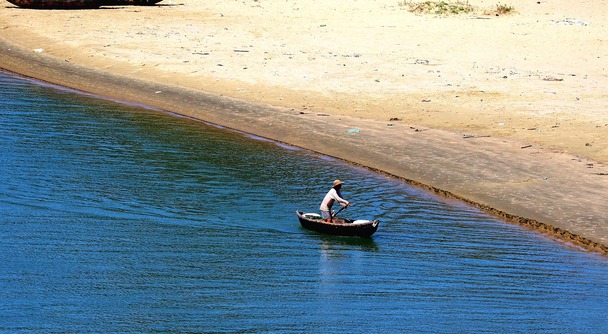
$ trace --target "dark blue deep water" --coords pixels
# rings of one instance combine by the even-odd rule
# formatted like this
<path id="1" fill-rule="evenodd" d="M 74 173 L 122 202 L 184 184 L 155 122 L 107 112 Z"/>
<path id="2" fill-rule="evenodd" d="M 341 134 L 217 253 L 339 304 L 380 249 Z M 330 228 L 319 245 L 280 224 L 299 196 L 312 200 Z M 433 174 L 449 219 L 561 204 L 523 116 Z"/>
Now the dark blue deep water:
<path id="1" fill-rule="evenodd" d="M 549 239 L 518 226 L 508 224 L 465 205 L 439 198 L 392 179 L 306 151 L 290 148 L 160 112 L 119 104 L 28 81 L 0 72 L 0 332 L 101 332 L 198 332 L 449 333 L 608 333 L 608 259 Z M 346 181 L 342 194 L 355 204 L 342 215 L 358 218 L 380 218 L 380 229 L 371 240 L 325 236 L 302 229 L 295 216 L 296 208 L 316 212 L 320 201 L 335 177 Z"/>

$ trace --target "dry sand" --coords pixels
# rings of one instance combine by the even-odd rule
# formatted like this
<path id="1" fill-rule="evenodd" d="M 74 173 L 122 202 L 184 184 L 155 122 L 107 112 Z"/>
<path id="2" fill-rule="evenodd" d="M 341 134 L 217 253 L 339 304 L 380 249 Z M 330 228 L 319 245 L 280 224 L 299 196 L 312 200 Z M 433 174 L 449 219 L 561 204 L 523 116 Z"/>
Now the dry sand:
<path id="1" fill-rule="evenodd" d="M 249 122 L 259 122 L 263 115 L 275 120 L 303 115 L 308 123 L 332 124 L 338 126 L 332 138 L 362 149 L 349 155 L 302 139 L 304 125 L 285 124 L 273 131 L 252 126 L 250 132 L 323 152 L 393 174 L 493 210 L 505 217 L 512 215 L 530 219 L 557 235 L 568 231 L 600 244 L 590 248 L 605 248 L 608 243 L 608 223 L 603 216 L 603 196 L 608 186 L 604 163 L 608 163 L 608 43 L 606 1 L 505 1 L 517 11 L 508 15 L 486 15 L 499 3 L 485 0 L 468 1 L 478 9 L 475 13 L 451 16 L 413 14 L 397 0 L 336 2 L 309 0 L 279 1 L 223 1 L 219 2 L 167 0 L 154 7 L 108 7 L 98 10 L 64 11 L 24 10 L 0 0 L 0 40 L 34 59 L 54 59 L 56 68 L 84 68 L 123 79 L 168 85 L 156 93 L 178 87 L 193 94 L 207 92 L 219 96 L 276 107 L 269 115 L 261 111 Z M 53 77 L 10 61 L 6 55 L 0 66 L 34 77 L 70 86 L 67 78 Z M 431 164 L 450 169 L 450 158 L 465 155 L 470 158 L 460 166 L 462 180 L 451 182 L 453 175 L 442 176 Z M 176 106 L 141 96 L 120 94 L 114 89 L 115 97 L 152 104 L 177 112 L 188 113 Z M 393 149 L 388 139 L 406 135 L 415 130 L 431 129 L 429 137 L 410 143 L 401 138 Z M 343 137 L 344 130 L 356 126 L 376 135 L 359 143 L 348 142 L 366 135 Z M 417 168 L 412 157 L 399 162 L 401 150 L 441 156 L 443 160 L 419 157 Z M 103 87 L 90 87 L 74 79 L 71 86 L 106 95 Z M 194 116 L 238 128 L 231 120 L 189 113 Z M 529 188 L 539 180 L 558 180 L 547 189 Z M 456 149 L 442 155 L 442 141 L 454 144 Z M 497 180 L 501 173 L 512 175 L 509 180 Z M 513 190 L 512 184 L 524 184 L 527 188 Z M 555 192 L 551 197 L 532 192 Z M 559 166 L 554 175 L 544 172 Z M 521 153 L 531 144 L 534 151 Z M 319 114 L 334 115 L 320 120 Z M 363 151 L 377 150 L 364 157 Z M 504 163 L 492 164 L 503 157 Z M 439 138 L 436 144 L 425 144 Z"/>

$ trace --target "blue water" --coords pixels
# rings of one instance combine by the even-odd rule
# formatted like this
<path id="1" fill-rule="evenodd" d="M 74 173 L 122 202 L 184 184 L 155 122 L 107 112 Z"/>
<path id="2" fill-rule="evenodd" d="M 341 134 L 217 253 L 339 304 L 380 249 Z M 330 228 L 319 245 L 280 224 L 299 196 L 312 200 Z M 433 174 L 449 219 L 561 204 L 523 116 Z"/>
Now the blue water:
<path id="1" fill-rule="evenodd" d="M 40 84 L 0 72 L 0 325 L 0 332 L 190 332 L 459 333 L 608 333 L 608 259 L 547 238 L 519 226 L 508 224 L 470 207 L 435 196 L 392 179 L 317 154 L 280 145 L 164 113 L 115 103 Z M 294 213 L 298 209 L 314 212 L 335 177 L 346 181 L 342 194 L 355 205 L 340 215 L 356 218 L 380 218 L 380 230 L 369 240 L 321 235 L 301 228 Z"/>

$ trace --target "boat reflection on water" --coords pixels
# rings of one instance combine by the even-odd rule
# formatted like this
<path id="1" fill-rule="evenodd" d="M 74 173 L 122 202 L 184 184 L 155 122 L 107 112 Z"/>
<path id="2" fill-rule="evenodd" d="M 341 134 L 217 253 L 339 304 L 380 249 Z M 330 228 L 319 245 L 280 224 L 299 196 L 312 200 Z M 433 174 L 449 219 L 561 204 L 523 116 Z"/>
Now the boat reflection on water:
<path id="1" fill-rule="evenodd" d="M 342 236 L 336 236 L 324 234 L 315 233 L 314 231 L 309 233 L 314 234 L 320 238 L 321 242 L 321 249 L 324 253 L 327 252 L 333 252 L 349 250 L 355 250 L 371 252 L 377 252 L 379 249 L 377 244 L 373 238 L 348 237 Z"/>
<path id="2" fill-rule="evenodd" d="M 369 295 L 375 293 L 377 287 L 368 283 L 367 279 L 376 275 L 369 265 L 371 259 L 382 256 L 375 241 L 370 238 L 345 237 L 326 235 L 319 235 L 320 241 L 320 248 L 318 253 L 317 278 L 316 292 L 324 302 L 318 305 L 319 311 L 325 314 L 329 314 L 337 309 L 334 300 L 344 298 L 351 300 L 357 300 L 357 296 Z"/>

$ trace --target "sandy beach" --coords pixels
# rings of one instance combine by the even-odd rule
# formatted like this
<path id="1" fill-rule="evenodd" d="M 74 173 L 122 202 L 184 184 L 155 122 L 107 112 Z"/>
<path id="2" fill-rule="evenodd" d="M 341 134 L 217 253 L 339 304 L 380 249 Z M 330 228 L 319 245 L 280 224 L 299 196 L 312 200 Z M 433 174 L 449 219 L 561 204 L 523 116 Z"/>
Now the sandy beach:
<path id="1" fill-rule="evenodd" d="M 489 212 L 593 251 L 608 252 L 608 205 L 605 200 L 608 189 L 608 65 L 607 5 L 606 1 L 507 1 L 513 13 L 496 15 L 497 2 L 481 0 L 468 1 L 476 9 L 469 14 L 445 15 L 411 13 L 402 1 L 357 1 L 345 3 L 309 0 L 284 1 L 229 1 L 219 2 L 166 0 L 153 7 L 104 7 L 98 10 L 26 10 L 0 0 L 0 67 L 46 81 L 124 101 L 145 104 L 316 151 L 359 164 L 477 206 Z"/>

